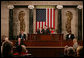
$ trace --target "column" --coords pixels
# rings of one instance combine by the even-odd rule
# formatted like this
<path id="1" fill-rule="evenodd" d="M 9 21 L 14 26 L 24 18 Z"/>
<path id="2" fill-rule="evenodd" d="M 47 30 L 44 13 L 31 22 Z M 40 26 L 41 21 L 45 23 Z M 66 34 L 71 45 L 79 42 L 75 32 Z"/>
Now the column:
<path id="1" fill-rule="evenodd" d="M 32 34 L 33 32 L 33 10 L 34 6 L 32 5 L 30 5 L 28 6 L 29 10 L 29 34 Z"/>
<path id="2" fill-rule="evenodd" d="M 57 27 L 58 21 L 58 17 L 57 13 L 58 13 L 56 6 L 55 9 L 55 30 L 57 34 Z"/>
<path id="3" fill-rule="evenodd" d="M 34 4 L 33 15 L 33 32 L 35 35 L 36 31 L 36 6 Z"/>
<path id="4" fill-rule="evenodd" d="M 77 9 L 78 7 L 78 40 L 82 40 L 82 6 L 80 5 L 78 5 Z"/>
<path id="5" fill-rule="evenodd" d="M 8 5 L 9 11 L 9 38 L 10 40 L 13 39 L 13 10 L 14 6 L 12 5 Z"/>
<path id="6" fill-rule="evenodd" d="M 64 7 L 61 5 L 57 5 L 58 13 L 58 27 L 57 25 L 58 29 L 58 33 L 61 34 L 62 32 L 62 11 L 60 10 Z"/>

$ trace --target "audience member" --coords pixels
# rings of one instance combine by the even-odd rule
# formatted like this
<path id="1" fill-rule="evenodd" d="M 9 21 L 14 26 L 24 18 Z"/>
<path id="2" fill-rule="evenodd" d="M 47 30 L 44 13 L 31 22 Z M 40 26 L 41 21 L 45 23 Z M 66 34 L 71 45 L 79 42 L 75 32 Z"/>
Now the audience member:
<path id="1" fill-rule="evenodd" d="M 5 41 L 5 37 L 6 37 L 4 34 L 1 38 L 1 43 L 3 43 Z M 1 45 L 2 45 L 3 44 L 1 44 Z"/>
<path id="2" fill-rule="evenodd" d="M 6 36 L 4 43 L 3 41 L 2 46 L 2 57 L 13 57 L 12 53 L 13 55 L 13 43 L 11 41 L 10 42 Z"/>
<path id="3" fill-rule="evenodd" d="M 77 57 L 84 57 L 83 52 L 83 46 L 78 46 L 76 52 L 77 50 Z"/>
<path id="4" fill-rule="evenodd" d="M 74 57 L 75 56 L 75 52 L 73 48 L 74 47 L 68 47 L 67 50 L 67 55 L 70 57 Z"/>
<path id="5" fill-rule="evenodd" d="M 73 41 L 73 47 L 75 50 L 75 52 L 78 46 L 79 46 L 76 38 L 74 38 Z"/>
<path id="6" fill-rule="evenodd" d="M 67 57 L 68 55 L 68 48 L 67 44 L 64 48 L 64 57 Z"/>
<path id="7" fill-rule="evenodd" d="M 64 57 L 75 57 L 75 51 L 73 47 L 70 47 L 66 45 L 64 49 Z"/>
<path id="8" fill-rule="evenodd" d="M 3 35 L 2 34 L 1 41 L 1 56 L 2 54 L 2 44 L 5 40 L 5 37 L 7 36 Z"/>

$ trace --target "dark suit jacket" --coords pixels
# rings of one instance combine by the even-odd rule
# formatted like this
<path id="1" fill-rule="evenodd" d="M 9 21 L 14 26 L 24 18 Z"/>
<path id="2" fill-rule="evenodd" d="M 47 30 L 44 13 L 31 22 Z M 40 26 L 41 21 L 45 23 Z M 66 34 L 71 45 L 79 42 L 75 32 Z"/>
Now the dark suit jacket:
<path id="1" fill-rule="evenodd" d="M 75 38 L 74 34 L 67 34 L 66 36 L 66 40 L 71 39 L 73 40 Z M 71 35 L 70 37 L 68 36 Z"/>
<path id="2" fill-rule="evenodd" d="M 37 31 L 37 34 L 41 34 L 39 28 Z"/>
<path id="3" fill-rule="evenodd" d="M 23 34 L 23 36 L 20 34 L 19 33 L 19 38 L 23 37 L 21 38 L 23 39 L 20 40 L 24 40 L 25 39 L 26 41 L 26 34 Z"/>
<path id="4" fill-rule="evenodd" d="M 46 30 L 42 29 L 42 34 L 46 34 Z"/>
<path id="5" fill-rule="evenodd" d="M 51 33 L 49 29 L 46 29 L 48 35 L 49 34 Z"/>
<path id="6" fill-rule="evenodd" d="M 26 41 L 26 34 L 23 34 L 23 36 L 20 34 L 19 33 L 19 38 L 21 38 L 21 42 L 23 45 L 24 38 Z"/>
<path id="7" fill-rule="evenodd" d="M 42 33 L 43 34 L 50 34 L 50 30 L 48 29 L 44 30 L 43 28 Z"/>

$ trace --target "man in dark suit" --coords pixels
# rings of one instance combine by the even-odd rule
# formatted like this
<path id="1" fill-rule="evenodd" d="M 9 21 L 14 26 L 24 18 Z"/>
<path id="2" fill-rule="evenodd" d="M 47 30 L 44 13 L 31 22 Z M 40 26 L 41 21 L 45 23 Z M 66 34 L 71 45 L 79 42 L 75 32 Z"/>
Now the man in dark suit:
<path id="1" fill-rule="evenodd" d="M 20 35 L 19 33 L 19 38 L 21 38 L 21 40 L 26 40 L 26 33 L 25 35 L 23 31 L 21 31 Z"/>
<path id="2" fill-rule="evenodd" d="M 66 40 L 72 39 L 70 40 L 73 40 L 75 38 L 74 33 L 73 35 L 70 31 L 69 34 L 66 35 Z"/>
<path id="3" fill-rule="evenodd" d="M 26 38 L 26 34 L 24 34 L 23 30 L 22 30 L 18 37 L 20 37 L 18 38 L 22 40 L 19 42 L 23 43 L 24 40 L 25 42 Z"/>
<path id="4" fill-rule="evenodd" d="M 42 34 L 50 34 L 50 32 L 49 28 L 47 28 L 46 24 L 43 30 L 42 29 Z"/>
<path id="5" fill-rule="evenodd" d="M 42 34 L 42 28 L 38 28 L 37 30 L 37 34 Z"/>
<path id="6" fill-rule="evenodd" d="M 48 35 L 49 34 L 52 32 L 50 32 L 50 28 L 47 28 L 46 30 Z"/>

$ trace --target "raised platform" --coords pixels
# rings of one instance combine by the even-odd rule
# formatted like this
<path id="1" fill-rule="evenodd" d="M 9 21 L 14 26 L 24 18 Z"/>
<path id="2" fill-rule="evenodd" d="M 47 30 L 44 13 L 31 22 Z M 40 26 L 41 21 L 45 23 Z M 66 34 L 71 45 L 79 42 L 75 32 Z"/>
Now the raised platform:
<path id="1" fill-rule="evenodd" d="M 49 47 L 50 48 L 46 47 L 48 48 L 44 47 L 31 48 L 33 47 L 29 48 L 27 48 L 29 52 L 30 53 L 31 53 L 33 57 L 63 57 L 64 52 L 64 48 L 58 47 L 51 47 L 53 48 Z"/>
<path id="2" fill-rule="evenodd" d="M 27 40 L 24 41 L 24 45 L 25 43 L 27 47 L 45 47 L 43 46 L 48 47 L 63 47 L 67 45 L 69 46 L 73 46 L 73 40 L 64 40 L 63 38 L 63 34 L 49 34 L 45 35 L 39 34 L 28 34 Z M 83 41 L 81 40 L 82 41 L 78 41 L 79 46 L 80 45 L 83 45 Z M 11 40 L 14 44 L 14 46 L 17 40 Z"/>
<path id="3" fill-rule="evenodd" d="M 69 46 L 73 46 L 73 41 L 71 40 L 65 41 L 67 40 L 57 41 L 46 41 L 34 40 L 30 41 L 32 40 L 29 41 L 29 40 L 23 42 L 25 43 L 27 47 L 63 47 L 67 45 Z M 83 41 L 78 41 L 79 46 L 80 45 L 83 45 Z M 13 44 L 15 45 L 15 44 L 17 40 L 12 40 Z"/>
<path id="4" fill-rule="evenodd" d="M 24 41 L 24 45 L 25 43 L 29 53 L 32 54 L 33 57 L 63 57 L 64 52 L 64 48 L 66 45 L 71 46 L 73 46 L 73 42 L 74 41 L 70 40 L 65 41 L 67 40 L 63 40 L 63 34 L 55 34 L 41 35 L 33 34 L 29 34 L 27 39 L 28 40 Z M 83 45 L 83 41 L 78 41 L 79 46 L 80 45 Z M 11 40 L 14 44 L 14 46 L 17 40 Z"/>

